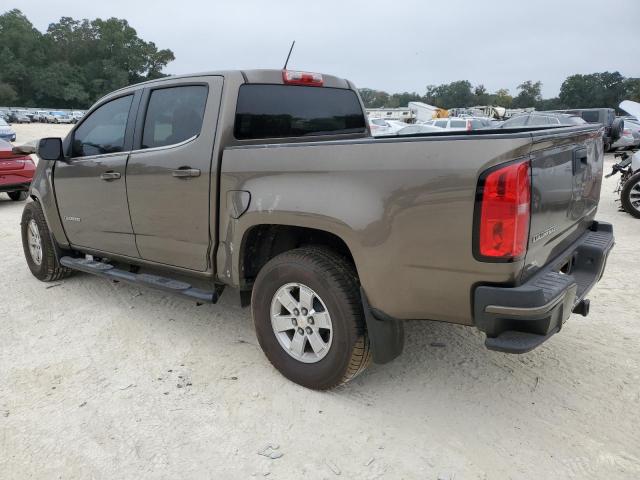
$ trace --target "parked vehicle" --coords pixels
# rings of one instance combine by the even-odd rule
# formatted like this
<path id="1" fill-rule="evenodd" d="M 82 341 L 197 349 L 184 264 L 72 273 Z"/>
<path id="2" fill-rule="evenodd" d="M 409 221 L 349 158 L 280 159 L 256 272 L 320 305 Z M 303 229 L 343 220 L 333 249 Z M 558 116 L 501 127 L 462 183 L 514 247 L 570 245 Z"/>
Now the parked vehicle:
<path id="1" fill-rule="evenodd" d="M 558 332 L 571 313 L 588 314 L 587 294 L 602 275 L 613 240 L 612 225 L 594 220 L 600 194 L 603 167 L 602 128 L 589 125 L 521 131 L 480 130 L 425 133 L 410 137 L 371 137 L 364 107 L 352 82 L 332 76 L 294 71 L 252 70 L 168 77 L 120 89 L 99 100 L 65 138 L 42 138 L 37 149 L 40 160 L 21 223 L 24 252 L 30 272 L 41 281 L 57 281 L 75 270 L 174 292 L 200 302 L 216 302 L 226 286 L 239 289 L 241 305 L 251 305 L 258 341 L 269 360 L 286 377 L 309 388 L 328 389 L 354 378 L 371 362 L 386 363 L 401 353 L 404 340 L 403 319 L 430 319 L 477 327 L 487 335 L 486 348 L 515 354 L 530 351 Z"/>
<path id="2" fill-rule="evenodd" d="M 15 110 L 9 112 L 9 121 L 12 123 L 16 123 L 20 124 L 25 123 L 31 123 L 31 118 L 28 116 L 26 111 L 22 110 Z"/>
<path id="3" fill-rule="evenodd" d="M 619 173 L 621 174 L 615 193 L 619 193 L 622 207 L 625 211 L 636 218 L 640 218 L 640 152 L 636 151 L 635 153 L 629 152 L 616 153 L 615 157 L 621 160 L 613 165 L 611 173 L 606 176 L 610 177 Z"/>
<path id="4" fill-rule="evenodd" d="M 630 130 L 634 140 L 633 146 L 630 148 L 636 148 L 640 147 L 640 121 L 632 116 L 626 116 L 621 118 L 624 122 L 624 129 Z"/>
<path id="5" fill-rule="evenodd" d="M 384 136 L 395 135 L 400 130 L 406 127 L 408 124 L 404 122 L 391 120 L 381 119 L 370 119 L 369 122 L 370 129 L 373 136 Z"/>
<path id="6" fill-rule="evenodd" d="M 411 135 L 441 131 L 444 129 L 430 125 L 422 124 L 412 124 L 414 125 L 409 125 L 397 131 L 395 135 Z"/>
<path id="7" fill-rule="evenodd" d="M 63 112 L 51 112 L 52 116 L 52 120 L 51 123 L 60 124 L 68 124 L 75 123 L 74 119 L 70 114 Z"/>
<path id="8" fill-rule="evenodd" d="M 44 112 L 41 116 L 42 120 L 43 118 L 44 123 L 54 123 L 55 119 L 55 117 L 53 114 L 53 112 Z"/>
<path id="9" fill-rule="evenodd" d="M 558 110 L 553 112 L 564 113 L 572 115 L 579 116 L 588 123 L 604 125 L 605 129 L 604 142 L 604 146 L 605 152 L 610 150 L 612 145 L 621 135 L 623 129 L 624 123 L 621 119 L 616 119 L 615 110 L 611 108 L 586 108 L 584 109 Z"/>
<path id="10" fill-rule="evenodd" d="M 623 129 L 622 136 L 612 144 L 612 150 L 620 150 L 633 148 L 636 144 L 636 139 L 633 134 L 631 129 L 625 125 L 625 128 Z"/>
<path id="11" fill-rule="evenodd" d="M 0 140 L 8 141 L 12 142 L 16 140 L 16 133 L 6 121 L 0 118 Z"/>
<path id="12" fill-rule="evenodd" d="M 450 118 L 435 119 L 425 123 L 425 124 L 448 130 L 469 131 L 485 128 L 489 128 L 491 125 L 491 120 L 482 118 L 448 117 Z"/>
<path id="13" fill-rule="evenodd" d="M 45 111 L 39 110 L 40 111 L 36 111 L 32 118 L 33 121 L 36 122 L 45 123 L 46 121 L 47 115 L 50 113 Z"/>
<path id="14" fill-rule="evenodd" d="M 81 111 L 72 111 L 71 113 L 72 123 L 76 123 L 81 119 L 83 118 L 85 112 Z"/>
<path id="15" fill-rule="evenodd" d="M 7 193 L 11 200 L 17 201 L 25 199 L 36 168 L 35 164 L 29 155 L 14 153 L 12 144 L 0 139 L 0 192 Z"/>
<path id="16" fill-rule="evenodd" d="M 534 126 L 538 127 L 547 126 L 562 126 L 581 125 L 587 123 L 582 117 L 568 114 L 551 112 L 526 112 L 511 117 L 503 122 L 500 128 L 517 128 Z"/>

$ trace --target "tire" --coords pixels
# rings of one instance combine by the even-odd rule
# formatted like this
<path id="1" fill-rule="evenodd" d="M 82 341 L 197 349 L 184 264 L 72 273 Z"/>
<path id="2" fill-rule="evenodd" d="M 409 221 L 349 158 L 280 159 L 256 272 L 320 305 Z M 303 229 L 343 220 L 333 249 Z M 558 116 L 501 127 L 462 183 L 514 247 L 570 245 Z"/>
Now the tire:
<path id="1" fill-rule="evenodd" d="M 252 311 L 258 341 L 267 358 L 280 373 L 291 381 L 308 388 L 318 390 L 327 390 L 347 382 L 365 370 L 371 361 L 370 343 L 367 334 L 357 275 L 353 267 L 341 257 L 329 250 L 321 247 L 304 247 L 280 254 L 268 262 L 260 271 L 254 284 L 252 296 Z M 295 300 L 295 288 L 290 285 L 298 285 L 314 294 L 313 301 L 316 318 L 329 318 L 330 331 L 320 328 L 321 319 L 314 325 L 311 315 L 305 319 L 302 308 L 300 317 L 287 316 L 287 309 L 280 310 L 283 317 L 297 318 L 300 323 L 290 331 L 277 333 L 272 324 L 272 308 L 280 309 L 280 304 L 274 296 L 283 289 L 293 288 L 291 296 Z M 302 330 L 321 334 L 330 345 L 320 355 L 316 353 L 309 336 L 302 340 L 303 356 L 311 356 L 320 359 L 304 360 L 296 358 L 294 353 L 289 353 L 281 342 L 286 342 L 285 333 L 292 346 L 302 324 Z"/>
<path id="2" fill-rule="evenodd" d="M 69 276 L 73 271 L 65 267 L 61 266 L 55 252 L 52 242 L 52 238 L 41 207 L 38 202 L 34 201 L 27 204 L 24 209 L 22 217 L 21 226 L 22 239 L 24 254 L 29 268 L 32 274 L 41 281 L 47 282 L 59 280 Z M 40 261 L 32 254 L 29 243 L 30 239 L 29 230 L 32 225 L 36 225 L 40 241 Z"/>
<path id="3" fill-rule="evenodd" d="M 26 199 L 26 192 L 22 191 L 17 191 L 15 192 L 7 192 L 7 193 L 9 197 L 12 201 L 21 201 Z"/>
<path id="4" fill-rule="evenodd" d="M 640 171 L 638 171 L 625 182 L 620 195 L 622 205 L 625 211 L 636 218 L 640 218 Z M 634 206 L 632 202 L 635 202 L 638 206 Z"/>

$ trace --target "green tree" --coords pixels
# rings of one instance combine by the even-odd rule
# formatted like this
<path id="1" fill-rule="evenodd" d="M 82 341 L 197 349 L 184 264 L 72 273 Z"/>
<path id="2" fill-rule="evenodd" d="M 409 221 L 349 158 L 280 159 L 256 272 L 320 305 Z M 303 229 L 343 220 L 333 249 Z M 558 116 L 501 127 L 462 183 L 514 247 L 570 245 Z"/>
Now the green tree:
<path id="1" fill-rule="evenodd" d="M 142 40 L 126 20 L 116 18 L 88 20 L 78 20 L 63 16 L 58 22 L 50 24 L 45 34 L 40 33 L 19 10 L 15 9 L 0 15 L 0 85 L 8 85 L 12 90 L 4 87 L 0 90 L 1 98 L 14 98 L 11 102 L 26 106 L 73 107 L 86 107 L 103 95 L 115 89 L 134 83 L 163 76 L 162 70 L 175 58 L 170 49 L 159 50 L 154 43 Z"/>
<path id="2" fill-rule="evenodd" d="M 496 91 L 494 97 L 494 105 L 503 107 L 507 108 L 511 108 L 513 103 L 513 98 L 510 94 L 509 90 L 504 88 Z"/>
<path id="3" fill-rule="evenodd" d="M 443 84 L 438 86 L 432 85 L 427 86 L 425 98 L 426 102 L 441 108 L 451 108 L 472 106 L 475 99 L 472 89 L 472 84 L 466 80 L 461 80 L 447 84 Z"/>
<path id="4" fill-rule="evenodd" d="M 631 100 L 633 101 L 640 102 L 640 78 L 628 78 L 624 80 L 625 94 L 625 99 Z"/>
<path id="5" fill-rule="evenodd" d="M 620 102 L 625 99 L 627 90 L 624 77 L 618 72 L 604 72 L 585 75 L 573 75 L 567 78 L 562 84 L 559 97 L 561 102 L 571 108 L 608 107 L 617 108 Z"/>
<path id="6" fill-rule="evenodd" d="M 518 95 L 513 100 L 513 108 L 523 108 L 536 107 L 542 99 L 541 91 L 542 87 L 542 83 L 540 81 L 534 82 L 529 80 L 522 83 L 517 87 L 519 91 Z"/>

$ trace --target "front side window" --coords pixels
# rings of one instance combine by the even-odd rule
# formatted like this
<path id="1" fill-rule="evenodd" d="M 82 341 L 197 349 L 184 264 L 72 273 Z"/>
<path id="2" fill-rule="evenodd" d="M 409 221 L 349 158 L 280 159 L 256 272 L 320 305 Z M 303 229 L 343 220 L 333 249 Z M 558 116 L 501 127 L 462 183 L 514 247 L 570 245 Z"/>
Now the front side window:
<path id="1" fill-rule="evenodd" d="M 111 101 L 102 105 L 88 116 L 75 132 L 72 148 L 72 157 L 79 157 L 115 153 L 123 151 L 128 116 L 132 101 L 134 95 L 129 95 Z"/>
<path id="2" fill-rule="evenodd" d="M 208 90 L 206 86 L 200 85 L 192 85 L 190 86 L 179 86 L 154 90 L 151 94 L 146 114 L 141 148 L 145 149 L 177 144 L 200 134 L 206 103 Z"/>
<path id="3" fill-rule="evenodd" d="M 366 130 L 365 117 L 356 93 L 352 90 L 332 88 L 284 85 L 248 84 L 240 87 L 236 111 L 234 134 L 237 139 L 243 140 L 360 133 Z"/>

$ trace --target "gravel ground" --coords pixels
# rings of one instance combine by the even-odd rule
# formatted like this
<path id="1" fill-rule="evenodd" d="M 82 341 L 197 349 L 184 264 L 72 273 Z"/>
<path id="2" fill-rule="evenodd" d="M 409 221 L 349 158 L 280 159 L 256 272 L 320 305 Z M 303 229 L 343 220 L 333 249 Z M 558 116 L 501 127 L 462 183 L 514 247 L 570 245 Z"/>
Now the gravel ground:
<path id="1" fill-rule="evenodd" d="M 349 385 L 328 393 L 311 392 L 285 380 L 272 368 L 257 345 L 249 310 L 239 308 L 235 291 L 226 291 L 220 304 L 197 306 L 186 299 L 80 274 L 53 284 L 40 283 L 30 275 L 23 258 L 18 225 L 23 206 L 0 194 L 0 319 L 0 478 L 107 478 L 217 478 L 334 479 L 524 479 L 640 478 L 640 329 L 637 322 L 640 288 L 639 221 L 616 209 L 613 178 L 604 181 L 599 218 L 615 224 L 617 243 L 602 281 L 591 294 L 592 306 L 589 318 L 573 316 L 561 333 L 530 354 L 514 356 L 484 350 L 482 336 L 473 329 L 432 322 L 407 322 L 405 353 L 389 365 L 372 367 Z M 66 126 L 16 125 L 19 142 L 65 132 Z"/>

